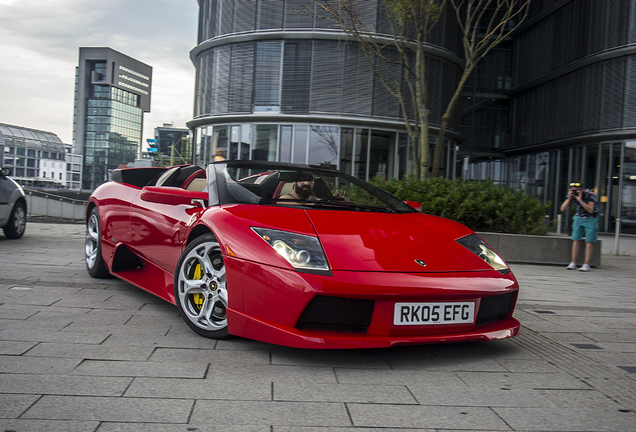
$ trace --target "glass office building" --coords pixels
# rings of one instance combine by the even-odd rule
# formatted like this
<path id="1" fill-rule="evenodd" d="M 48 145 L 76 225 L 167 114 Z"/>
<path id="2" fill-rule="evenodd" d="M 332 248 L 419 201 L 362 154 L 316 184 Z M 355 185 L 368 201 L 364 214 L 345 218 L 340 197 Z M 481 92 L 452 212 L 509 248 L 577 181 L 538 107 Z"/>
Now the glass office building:
<path id="1" fill-rule="evenodd" d="M 82 189 L 91 190 L 108 180 L 108 172 L 122 164 L 133 162 L 140 155 L 143 123 L 143 113 L 150 111 L 152 68 L 145 64 L 109 48 L 80 48 L 79 63 L 76 73 L 76 81 L 73 144 L 75 153 L 84 155 L 82 182 Z"/>
<path id="2" fill-rule="evenodd" d="M 198 45 L 190 54 L 197 71 L 194 118 L 188 125 L 194 132 L 194 162 L 203 165 L 215 158 L 273 160 L 287 162 L 317 164 L 334 167 L 364 179 L 379 176 L 390 178 L 402 177 L 413 169 L 410 146 L 399 104 L 373 75 L 359 47 L 329 21 L 314 15 L 315 2 L 303 0 L 260 1 L 200 0 Z M 448 101 L 459 77 L 461 61 L 455 53 L 461 48 L 456 28 L 443 24 L 430 34 L 428 48 L 433 138 L 440 119 L 440 105 Z M 391 32 L 380 1 L 368 0 L 361 9 L 368 26 L 380 36 L 388 36 Z M 451 126 L 443 164 L 444 175 L 453 176 L 455 140 L 459 135 L 459 124 L 456 118 Z"/>
<path id="3" fill-rule="evenodd" d="M 615 232 L 618 217 L 622 219 L 622 232 L 636 234 L 636 91 L 636 0 L 597 1 L 593 0 L 560 1 L 534 0 L 531 5 L 531 14 L 524 26 L 504 48 L 509 50 L 503 60 L 501 52 L 486 60 L 481 70 L 476 71 L 471 90 L 486 97 L 472 103 L 470 91 L 465 94 L 462 131 L 466 139 L 463 150 L 473 163 L 467 165 L 466 177 L 481 179 L 489 178 L 551 203 L 550 218 L 556 219 L 571 180 L 579 180 L 596 192 L 600 202 L 600 231 Z M 571 215 L 567 214 L 562 226 L 566 228 Z M 496 87 L 502 81 L 506 83 L 504 87 Z M 511 85 L 507 84 L 509 74 L 512 78 Z"/>
<path id="4" fill-rule="evenodd" d="M 58 136 L 50 132 L 43 131 L 12 125 L 0 123 L 0 166 L 11 168 L 13 178 L 22 185 L 49 187 L 62 187 L 66 185 L 69 176 L 67 172 L 66 153 L 65 145 Z"/>
<path id="5" fill-rule="evenodd" d="M 462 105 L 452 123 L 445 148 L 442 175 L 448 178 L 487 179 L 534 196 L 550 204 L 549 217 L 556 220 L 569 183 L 576 178 L 595 190 L 601 204 L 600 231 L 613 232 L 620 217 L 624 232 L 636 233 L 636 93 L 636 0 L 533 0 L 528 18 L 519 30 L 490 53 L 477 67 L 463 91 Z M 364 179 L 378 176 L 397 179 L 413 171 L 410 145 L 398 103 L 373 76 L 359 47 L 330 21 L 314 15 L 315 2 L 307 0 L 200 0 L 198 44 L 190 54 L 197 71 L 194 116 L 188 125 L 194 132 L 194 163 L 204 164 L 217 158 L 271 160 L 329 165 Z M 426 44 L 432 139 L 433 143 L 442 112 L 458 82 L 462 64 L 461 35 L 448 4 Z M 391 34 L 380 1 L 360 1 L 363 20 L 380 38 Z M 567 228 L 570 214 L 566 214 L 562 228 Z"/>

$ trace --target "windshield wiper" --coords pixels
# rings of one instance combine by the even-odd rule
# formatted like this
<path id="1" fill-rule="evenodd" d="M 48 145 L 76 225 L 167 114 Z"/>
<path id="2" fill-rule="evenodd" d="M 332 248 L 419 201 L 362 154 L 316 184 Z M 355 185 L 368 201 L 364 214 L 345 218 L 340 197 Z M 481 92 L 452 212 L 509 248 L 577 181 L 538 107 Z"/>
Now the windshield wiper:
<path id="1" fill-rule="evenodd" d="M 338 198 L 334 199 L 333 198 L 318 199 L 308 200 L 308 201 L 319 207 L 331 207 L 348 208 L 353 209 L 357 211 L 374 211 L 390 213 L 398 213 L 394 209 L 381 206 L 367 205 L 354 203 L 342 200 Z"/>
<path id="2" fill-rule="evenodd" d="M 301 200 L 290 198 L 264 198 L 260 199 L 259 204 L 292 203 L 298 205 L 309 205 L 322 208 L 344 208 L 359 211 L 372 211 L 396 214 L 399 213 L 394 209 L 381 206 L 358 204 L 342 200 L 342 198 L 330 198 L 318 199 L 312 196 L 305 200 Z"/>
<path id="3" fill-rule="evenodd" d="M 302 204 L 307 202 L 303 200 L 299 200 L 291 198 L 261 198 L 258 203 L 261 204 L 266 204 L 287 203 L 295 203 Z"/>

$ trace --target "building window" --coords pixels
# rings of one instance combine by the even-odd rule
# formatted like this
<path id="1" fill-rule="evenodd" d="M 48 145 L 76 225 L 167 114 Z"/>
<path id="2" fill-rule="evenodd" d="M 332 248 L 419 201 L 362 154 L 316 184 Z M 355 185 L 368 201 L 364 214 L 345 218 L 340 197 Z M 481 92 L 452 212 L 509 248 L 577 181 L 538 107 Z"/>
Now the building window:
<path id="1" fill-rule="evenodd" d="M 281 126 L 281 134 L 279 154 L 279 161 L 287 163 L 291 161 L 292 137 L 293 126 L 289 125 L 284 125 L 286 126 Z"/>
<path id="2" fill-rule="evenodd" d="M 339 136 L 339 128 L 334 126 L 312 126 L 308 144 L 308 163 L 326 166 L 333 168 L 337 168 L 338 160 Z"/>
<path id="3" fill-rule="evenodd" d="M 252 160 L 260 160 L 273 161 L 277 160 L 276 154 L 278 135 L 278 124 L 266 124 L 262 125 L 254 125 L 254 147 L 252 151 Z"/>
<path id="4" fill-rule="evenodd" d="M 280 92 L 282 64 L 282 42 L 261 42 L 256 44 L 256 62 L 254 82 L 254 112 L 280 112 Z"/>
<path id="5" fill-rule="evenodd" d="M 304 164 L 307 163 L 307 149 L 308 129 L 308 125 L 296 125 L 294 129 L 293 154 L 292 162 Z"/>

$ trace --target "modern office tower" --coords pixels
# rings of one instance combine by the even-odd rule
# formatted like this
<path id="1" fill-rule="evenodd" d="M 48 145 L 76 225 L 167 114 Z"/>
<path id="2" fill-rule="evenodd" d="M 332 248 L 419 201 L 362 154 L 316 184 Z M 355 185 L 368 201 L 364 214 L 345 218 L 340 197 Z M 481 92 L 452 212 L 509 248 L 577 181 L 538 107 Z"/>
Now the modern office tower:
<path id="1" fill-rule="evenodd" d="M 155 136 L 157 152 L 160 153 L 162 158 L 173 161 L 176 164 L 191 163 L 190 146 L 190 130 L 186 128 L 174 128 L 172 123 L 165 123 L 162 127 L 155 127 Z"/>
<path id="2" fill-rule="evenodd" d="M 191 58 L 197 70 L 194 119 L 187 124 L 195 133 L 193 150 L 195 163 L 203 165 L 215 158 L 271 160 L 325 165 L 338 168 L 363 179 L 379 176 L 390 178 L 401 177 L 408 173 L 412 161 L 407 134 L 400 106 L 372 73 L 359 46 L 327 19 L 319 18 L 305 10 L 305 6 L 314 7 L 316 2 L 301 0 L 255 1 L 200 0 L 198 45 L 191 51 Z M 462 49 L 454 26 L 437 26 L 429 38 L 430 99 L 436 106 L 448 100 L 459 77 L 461 60 L 455 53 Z M 391 32 L 380 0 L 364 1 L 365 20 L 379 34 L 386 36 Z M 459 129 L 458 116 L 450 127 L 443 166 L 445 175 L 449 176 L 453 167 L 455 143 Z M 434 108 L 431 121 L 439 125 L 441 111 Z"/>
<path id="3" fill-rule="evenodd" d="M 119 166 L 133 161 L 139 156 L 141 149 L 143 122 L 143 113 L 150 111 L 152 68 L 145 64 L 110 48 L 100 47 L 81 47 L 79 51 L 79 64 L 76 70 L 76 80 L 73 143 L 75 153 L 84 155 L 82 182 L 82 189 L 91 190 L 108 180 L 109 171 Z"/>

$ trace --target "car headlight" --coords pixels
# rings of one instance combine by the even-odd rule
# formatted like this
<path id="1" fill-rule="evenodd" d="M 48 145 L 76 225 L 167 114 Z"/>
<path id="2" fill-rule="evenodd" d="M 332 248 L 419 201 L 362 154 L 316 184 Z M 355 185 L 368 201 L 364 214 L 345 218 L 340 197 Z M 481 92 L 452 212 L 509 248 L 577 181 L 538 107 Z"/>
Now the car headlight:
<path id="1" fill-rule="evenodd" d="M 268 243 L 271 247 L 291 264 L 295 269 L 303 271 L 329 271 L 329 267 L 323 250 L 319 240 L 315 237 L 284 231 L 262 228 L 258 228 L 252 227 L 252 230 Z"/>
<path id="2" fill-rule="evenodd" d="M 496 270 L 502 274 L 506 274 L 510 272 L 510 269 L 500 256 L 480 237 L 476 234 L 472 234 L 456 240 L 459 244 L 465 247 L 469 250 L 474 253 Z"/>

